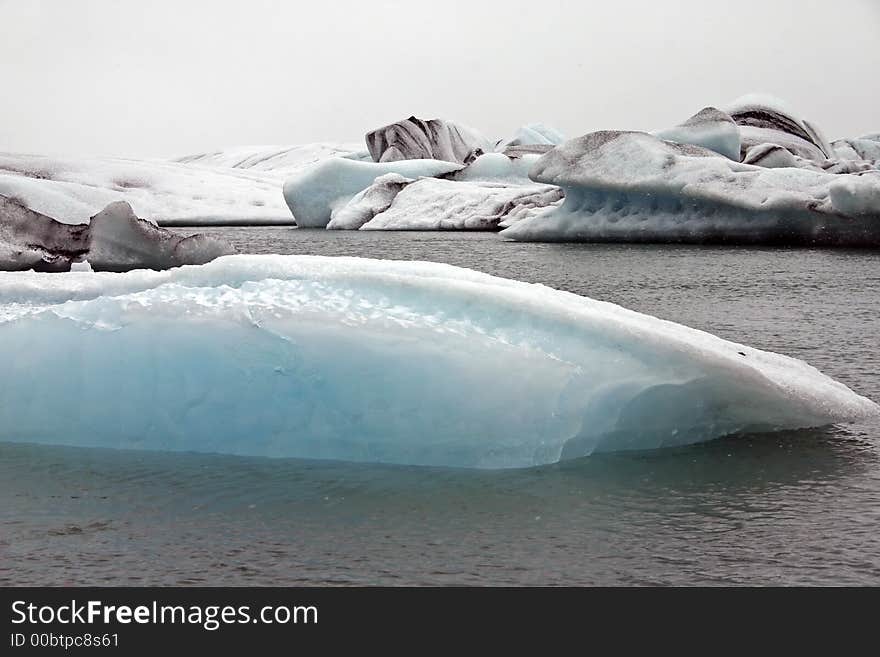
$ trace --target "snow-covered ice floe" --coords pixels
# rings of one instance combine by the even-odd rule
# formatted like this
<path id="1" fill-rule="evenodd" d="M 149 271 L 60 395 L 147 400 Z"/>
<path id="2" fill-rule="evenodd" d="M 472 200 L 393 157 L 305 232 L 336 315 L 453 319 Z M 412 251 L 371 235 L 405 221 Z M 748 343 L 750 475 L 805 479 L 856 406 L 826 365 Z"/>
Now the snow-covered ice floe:
<path id="1" fill-rule="evenodd" d="M 327 229 L 392 230 L 496 230 L 501 222 L 512 222 L 533 214 L 562 199 L 562 192 L 558 187 L 535 184 L 507 184 L 500 182 L 470 180 L 458 181 L 430 178 L 411 179 L 392 173 L 379 177 L 366 189 L 354 196 L 349 202 L 333 210 Z"/>
<path id="2" fill-rule="evenodd" d="M 177 157 L 174 162 L 215 168 L 247 170 L 253 173 L 259 172 L 282 176 L 290 175 L 297 171 L 332 157 L 369 160 L 369 152 L 360 144 L 333 143 L 320 142 L 293 146 L 277 145 L 243 146 Z"/>
<path id="3" fill-rule="evenodd" d="M 0 153 L 0 194 L 17 199 L 24 206 L 64 223 L 82 224 L 113 201 L 128 202 L 138 216 L 162 225 L 288 224 L 293 220 L 280 192 L 284 180 L 298 171 L 321 161 L 338 157 L 355 158 L 370 157 L 365 153 L 356 153 L 354 145 L 311 144 L 297 147 L 264 146 L 240 148 L 182 157 L 175 161 L 130 159 L 107 157 L 56 157 Z"/>
<path id="4" fill-rule="evenodd" d="M 868 246 L 880 246 L 880 170 L 868 170 L 855 173 L 838 174 L 795 167 L 770 168 L 737 162 L 700 146 L 674 143 L 640 132 L 602 131 L 571 140 L 542 155 L 529 174 L 537 182 L 561 186 L 566 196 L 562 205 L 519 222 L 501 233 L 506 237 L 519 240 L 666 242 L 769 243 Z"/>
<path id="5" fill-rule="evenodd" d="M 801 361 L 728 342 L 706 333 L 576 295 L 441 264 L 307 256 L 229 256 L 208 264 L 158 272 L 40 274 L 16 273 L 0 276 L 0 353 L 10 385 L 0 388 L 0 440 L 74 445 L 487 468 L 526 467 L 603 452 L 686 445 L 734 433 L 819 426 L 858 419 L 877 413 L 879 407 Z"/>

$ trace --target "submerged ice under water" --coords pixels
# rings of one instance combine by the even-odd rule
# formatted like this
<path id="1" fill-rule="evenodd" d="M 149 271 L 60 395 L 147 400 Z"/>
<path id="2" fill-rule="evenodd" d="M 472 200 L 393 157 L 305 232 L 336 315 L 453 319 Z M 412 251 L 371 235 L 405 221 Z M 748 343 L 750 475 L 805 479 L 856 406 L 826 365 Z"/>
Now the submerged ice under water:
<path id="1" fill-rule="evenodd" d="M 505 471 L 455 470 L 191 454 L 176 454 L 0 444 L 0 498 L 10 501 L 0 512 L 0 583 L 424 583 L 567 584 L 660 583 L 879 583 L 880 575 L 880 421 L 870 420 L 829 430 L 804 430 L 730 438 L 688 447 L 637 453 L 604 455 L 534 469 Z M 241 228 L 217 231 L 241 250 L 437 260 L 564 289 L 699 328 L 734 341 L 800 358 L 870 398 L 880 399 L 880 357 L 876 342 L 880 282 L 871 252 L 602 245 L 516 244 L 492 234 L 414 233 L 398 234 Z"/>

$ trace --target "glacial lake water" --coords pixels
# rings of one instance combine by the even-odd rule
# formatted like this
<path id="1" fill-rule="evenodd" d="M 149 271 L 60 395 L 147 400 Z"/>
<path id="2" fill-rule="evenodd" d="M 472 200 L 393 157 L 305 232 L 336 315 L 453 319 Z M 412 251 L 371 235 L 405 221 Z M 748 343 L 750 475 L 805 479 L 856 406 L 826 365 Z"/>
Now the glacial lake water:
<path id="1" fill-rule="evenodd" d="M 656 584 L 880 584 L 880 420 L 816 430 L 732 437 L 686 448 L 596 456 L 532 470 L 480 471 L 54 447 L 0 442 L 0 584 L 279 584 L 505 584 L 509 585 Z M 203 229 L 232 241 L 242 252 L 344 255 L 440 261 L 572 291 L 705 330 L 731 340 L 801 358 L 874 400 L 880 400 L 880 254 L 866 251 L 659 246 L 524 244 L 506 242 L 496 234 L 340 232 L 273 227 Z"/>

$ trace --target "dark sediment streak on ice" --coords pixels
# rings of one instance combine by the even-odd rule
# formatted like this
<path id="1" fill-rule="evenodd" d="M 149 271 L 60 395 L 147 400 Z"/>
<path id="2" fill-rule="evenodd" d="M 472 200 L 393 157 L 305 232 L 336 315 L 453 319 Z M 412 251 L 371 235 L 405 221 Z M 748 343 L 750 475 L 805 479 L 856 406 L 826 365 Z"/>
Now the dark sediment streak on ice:
<path id="1" fill-rule="evenodd" d="M 766 168 L 733 161 L 702 147 L 662 141 L 646 133 L 603 131 L 568 141 L 539 159 L 529 174 L 534 181 L 563 187 L 566 196 L 562 206 L 521 221 L 502 233 L 506 237 L 530 241 L 648 242 L 799 244 L 822 246 L 880 246 L 880 172 L 868 171 L 838 174 L 798 167 Z M 796 157 L 785 149 L 786 157 Z"/>
<path id="2" fill-rule="evenodd" d="M 15 199 L 0 194 L 0 270 L 7 271 L 26 270 L 33 269 L 37 271 L 69 271 L 71 261 L 79 258 L 88 251 L 88 226 L 84 224 L 76 225 L 65 224 L 28 208 Z"/>
<path id="3" fill-rule="evenodd" d="M 95 271 L 125 271 L 138 268 L 165 269 L 186 264 L 203 264 L 219 256 L 234 253 L 234 249 L 220 240 L 200 235 L 186 237 L 158 227 L 148 221 L 138 218 L 126 202 L 113 202 L 92 218 L 89 224 L 65 224 L 30 209 L 15 199 L 0 195 L 0 271 L 32 270 L 48 272 L 69 271 L 72 263 L 87 260 Z"/>
<path id="4" fill-rule="evenodd" d="M 746 97 L 735 102 L 729 109 L 730 116 L 740 128 L 742 139 L 741 159 L 745 158 L 749 150 L 755 146 L 764 143 L 772 143 L 780 145 L 799 157 L 815 161 L 821 161 L 833 157 L 833 150 L 819 130 L 808 122 L 792 114 L 777 102 L 776 104 L 753 97 Z"/>
<path id="5" fill-rule="evenodd" d="M 460 126 L 440 119 L 424 120 L 412 116 L 406 119 L 387 125 L 367 133 L 365 140 L 370 154 L 375 162 L 386 162 L 415 159 L 434 159 L 467 164 L 484 152 L 485 145 L 482 139 Z"/>

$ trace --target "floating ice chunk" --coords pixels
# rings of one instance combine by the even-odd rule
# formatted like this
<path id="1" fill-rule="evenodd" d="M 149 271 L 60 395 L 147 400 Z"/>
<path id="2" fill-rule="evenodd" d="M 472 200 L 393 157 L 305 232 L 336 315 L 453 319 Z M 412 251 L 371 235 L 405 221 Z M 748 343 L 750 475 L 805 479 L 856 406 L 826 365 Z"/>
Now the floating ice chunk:
<path id="1" fill-rule="evenodd" d="M 393 172 L 377 177 L 369 187 L 355 195 L 348 203 L 335 209 L 331 214 L 331 220 L 327 225 L 327 229 L 338 229 L 355 230 L 359 229 L 376 215 L 388 209 L 399 192 L 414 180 Z"/>
<path id="2" fill-rule="evenodd" d="M 755 145 L 766 143 L 778 144 L 798 156 L 809 160 L 820 161 L 831 158 L 834 154 L 831 146 L 817 128 L 795 114 L 783 101 L 766 95 L 752 94 L 741 97 L 724 109 L 739 126 L 742 143 L 742 156 Z"/>
<path id="3" fill-rule="evenodd" d="M 518 147 L 541 146 L 547 146 L 551 147 L 561 143 L 566 140 L 560 132 L 553 128 L 542 123 L 532 123 L 519 128 L 510 139 L 499 142 L 495 150 L 501 152 Z"/>
<path id="4" fill-rule="evenodd" d="M 859 174 L 833 174 L 796 168 L 770 169 L 734 162 L 704 148 L 662 141 L 645 133 L 602 131 L 566 142 L 540 158 L 530 173 L 535 181 L 564 187 L 565 200 L 562 206 L 523 220 L 501 233 L 506 237 L 520 240 L 681 242 L 794 243 L 821 245 L 880 245 L 880 205 L 877 194 L 880 178 L 873 170 Z"/>
<path id="5" fill-rule="evenodd" d="M 563 192 L 557 187 L 535 184 L 528 179 L 527 170 L 538 157 L 531 155 L 512 160 L 499 152 L 482 155 L 461 171 L 451 174 L 448 180 L 425 177 L 415 181 L 395 173 L 381 175 L 366 189 L 358 193 L 346 205 L 335 205 L 327 229 L 398 230 L 495 230 L 502 222 L 507 226 L 561 200 Z"/>
<path id="6" fill-rule="evenodd" d="M 559 131 L 552 127 L 542 123 L 532 123 L 518 129 L 516 134 L 508 145 L 519 145 L 540 144 L 557 145 L 565 141 L 564 135 Z"/>
<path id="7" fill-rule="evenodd" d="M 186 237 L 157 227 L 149 222 L 138 218 L 126 202 L 117 202 L 109 205 L 91 219 L 89 226 L 89 246 L 87 257 L 92 268 L 97 271 L 126 271 L 137 268 L 145 268 L 161 270 L 186 264 L 204 264 L 220 256 L 234 253 L 233 249 L 225 243 L 214 238 L 199 234 Z"/>
<path id="8" fill-rule="evenodd" d="M 324 228 L 330 221 L 334 210 L 345 205 L 356 195 L 371 185 L 377 177 L 390 173 L 396 173 L 409 178 L 447 174 L 461 169 L 462 165 L 457 163 L 426 159 L 376 163 L 351 160 L 344 158 L 333 158 L 324 161 L 293 176 L 286 181 L 283 187 L 284 198 L 299 227 Z"/>
<path id="9" fill-rule="evenodd" d="M 203 264 L 219 256 L 233 253 L 232 248 L 223 242 L 203 235 L 181 236 L 136 217 L 127 202 L 112 203 L 94 217 L 89 224 L 72 225 L 64 224 L 26 208 L 15 200 L 0 195 L 0 270 L 19 270 L 56 271 L 81 270 L 77 263 L 83 258 L 89 258 L 86 267 L 101 271 L 125 271 L 137 268 L 165 269 L 185 264 Z"/>
<path id="10" fill-rule="evenodd" d="M 70 272 L 85 272 L 90 273 L 94 271 L 87 259 L 80 261 L 76 261 L 72 262 L 70 268 Z"/>
<path id="11" fill-rule="evenodd" d="M 424 178 L 407 185 L 398 191 L 390 205 L 362 226 L 361 230 L 496 230 L 501 221 L 507 219 L 514 221 L 527 209 L 543 208 L 562 199 L 562 191 L 557 187 L 532 184 L 528 185 L 485 182 L 464 182 Z"/>
<path id="12" fill-rule="evenodd" d="M 390 162 L 402 160 L 425 159 L 434 159 L 465 164 L 481 154 L 490 150 L 490 144 L 487 139 L 474 130 L 458 124 L 440 119 L 424 120 L 412 116 L 406 119 L 382 127 L 367 133 L 365 138 L 368 149 L 375 162 Z"/>
<path id="13" fill-rule="evenodd" d="M 876 405 L 800 361 L 728 342 L 706 333 L 568 293 L 439 264 L 298 256 L 231 256 L 206 265 L 159 272 L 99 273 L 62 276 L 17 272 L 0 277 L 0 354 L 10 385 L 0 389 L 0 440 L 100 447 L 215 452 L 248 455 L 490 468 L 533 466 L 600 452 L 682 445 L 742 432 L 818 426 L 861 418 L 878 412 Z"/>
<path id="14" fill-rule="evenodd" d="M 741 160 L 741 141 L 739 128 L 730 115 L 713 107 L 706 107 L 679 126 L 655 132 L 655 136 L 661 139 L 678 143 L 702 146 L 736 161 Z"/>
<path id="15" fill-rule="evenodd" d="M 67 225 L 29 209 L 15 199 L 0 195 L 0 271 L 12 271 L 33 269 L 37 271 L 68 271 L 71 260 L 79 257 L 88 250 L 88 239 L 87 226 L 82 225 L 76 226 Z"/>

